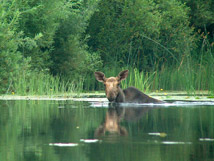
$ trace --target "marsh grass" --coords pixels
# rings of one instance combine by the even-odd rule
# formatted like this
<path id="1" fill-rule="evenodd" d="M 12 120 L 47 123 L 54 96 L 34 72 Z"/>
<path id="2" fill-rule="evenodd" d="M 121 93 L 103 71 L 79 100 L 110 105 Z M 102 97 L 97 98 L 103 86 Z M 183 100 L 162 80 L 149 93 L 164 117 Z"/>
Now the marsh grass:
<path id="1" fill-rule="evenodd" d="M 82 89 L 82 84 L 80 81 L 78 85 L 73 85 L 75 84 L 71 81 L 65 81 L 59 78 L 61 77 L 57 76 L 53 76 L 49 74 L 33 72 L 31 73 L 20 72 L 20 73 L 17 80 L 15 81 L 13 86 L 12 89 L 13 94 L 20 95 L 71 95 L 74 91 L 77 92 L 80 90 L 78 89 Z"/>
<path id="2" fill-rule="evenodd" d="M 148 72 L 140 71 L 138 69 L 129 67 L 129 75 L 126 80 L 121 82 L 121 86 L 123 89 L 128 87 L 133 86 L 146 93 L 154 91 L 156 92 L 173 91 L 185 91 L 189 94 L 194 94 L 199 91 L 207 90 L 210 95 L 214 95 L 214 61 L 212 57 L 208 58 L 210 59 L 203 60 L 203 57 L 200 62 L 196 62 L 192 61 L 173 68 L 172 67 L 164 66 L 160 69 Z M 18 79 L 14 83 L 10 91 L 18 95 L 59 95 L 68 96 L 78 92 L 87 91 L 104 91 L 104 86 L 95 79 L 93 73 L 92 73 L 84 78 L 86 79 L 76 82 L 69 80 L 62 79 L 58 76 L 54 76 L 47 74 L 34 72 L 29 74 L 23 72 L 19 74 Z M 116 69 L 104 68 L 102 72 L 104 72 L 107 77 L 113 76 L 117 76 L 120 71 L 126 68 Z"/>
<path id="3" fill-rule="evenodd" d="M 129 86 L 134 86 L 142 91 L 146 92 L 155 91 L 165 90 L 172 91 L 185 91 L 188 93 L 193 94 L 197 91 L 201 91 L 208 90 L 209 94 L 213 94 L 214 90 L 214 76 L 213 69 L 214 71 L 214 66 L 209 64 L 203 65 L 194 64 L 190 68 L 185 65 L 180 68 L 173 68 L 167 67 L 163 69 L 150 72 L 140 72 L 136 69 L 132 70 L 130 70 L 130 74 L 126 82 L 121 84 L 123 88 L 125 88 Z"/>
<path id="4" fill-rule="evenodd" d="M 130 69 L 129 72 L 129 77 L 125 80 L 127 81 L 122 81 L 121 84 L 122 84 L 122 88 L 126 88 L 132 86 L 136 87 L 137 88 L 142 91 L 147 92 L 149 92 L 154 79 L 154 74 L 155 76 L 156 72 L 146 73 L 147 72 L 143 73 L 145 72 L 139 72 L 139 70 L 135 69 Z"/>

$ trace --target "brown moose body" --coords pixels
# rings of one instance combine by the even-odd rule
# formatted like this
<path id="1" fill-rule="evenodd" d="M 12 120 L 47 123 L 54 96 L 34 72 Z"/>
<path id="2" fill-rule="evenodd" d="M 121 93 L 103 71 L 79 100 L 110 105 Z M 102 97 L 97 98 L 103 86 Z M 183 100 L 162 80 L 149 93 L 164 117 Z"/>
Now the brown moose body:
<path id="1" fill-rule="evenodd" d="M 141 92 L 141 91 L 134 87 L 129 87 L 125 89 L 124 90 L 120 88 L 120 84 L 122 80 L 125 80 L 128 75 L 129 70 L 125 70 L 121 72 L 120 72 L 117 77 L 112 77 L 106 78 L 103 72 L 95 72 L 95 77 L 98 81 L 103 83 L 105 86 L 105 91 L 107 99 L 111 102 L 122 103 L 122 102 L 129 103 L 156 103 L 156 104 L 165 102 L 158 100 L 154 98 L 152 98 L 145 94 Z"/>

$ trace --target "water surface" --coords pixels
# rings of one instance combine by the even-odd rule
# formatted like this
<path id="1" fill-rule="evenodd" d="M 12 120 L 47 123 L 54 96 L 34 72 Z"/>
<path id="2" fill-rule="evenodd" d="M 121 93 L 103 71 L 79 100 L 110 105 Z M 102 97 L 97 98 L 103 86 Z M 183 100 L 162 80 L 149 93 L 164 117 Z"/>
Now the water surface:
<path id="1" fill-rule="evenodd" d="M 214 102 L 175 102 L 174 104 L 158 105 L 144 105 L 126 104 L 121 107 L 109 106 L 107 102 L 84 102 L 62 101 L 0 101 L 0 161 L 108 161 L 162 161 L 210 161 L 214 159 Z"/>

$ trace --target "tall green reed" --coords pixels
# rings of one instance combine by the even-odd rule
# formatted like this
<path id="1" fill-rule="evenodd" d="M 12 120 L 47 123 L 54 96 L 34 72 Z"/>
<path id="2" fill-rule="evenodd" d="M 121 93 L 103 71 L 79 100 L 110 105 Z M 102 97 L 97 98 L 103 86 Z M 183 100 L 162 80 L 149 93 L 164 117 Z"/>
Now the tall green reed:
<path id="1" fill-rule="evenodd" d="M 27 73 L 24 71 L 19 73 L 18 77 L 14 82 L 12 91 L 16 94 L 19 95 L 69 95 L 77 91 L 83 87 L 80 87 L 76 85 L 71 81 L 67 80 L 69 81 L 62 80 L 59 76 L 53 76 L 49 74 L 34 72 Z"/>
<path id="2" fill-rule="evenodd" d="M 142 72 L 138 72 L 140 71 L 136 69 L 130 69 L 129 72 L 129 76 L 126 80 L 121 82 L 122 88 L 128 88 L 126 87 L 132 86 L 136 87 L 140 90 L 146 92 L 148 92 L 150 89 L 154 79 L 154 77 L 156 73 L 157 72 L 150 72 L 152 73 L 144 72 L 146 73 Z"/>

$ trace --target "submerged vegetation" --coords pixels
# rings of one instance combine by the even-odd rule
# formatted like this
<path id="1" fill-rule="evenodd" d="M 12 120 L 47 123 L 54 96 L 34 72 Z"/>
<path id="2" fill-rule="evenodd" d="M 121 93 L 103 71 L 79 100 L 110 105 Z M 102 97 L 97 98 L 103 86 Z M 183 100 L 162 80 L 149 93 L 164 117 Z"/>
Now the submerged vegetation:
<path id="1" fill-rule="evenodd" d="M 94 77 L 93 72 L 99 70 L 104 72 L 108 76 L 115 76 L 123 69 L 130 69 L 129 77 L 122 84 L 123 87 L 134 86 L 145 92 L 162 89 L 167 90 L 182 90 L 193 92 L 196 90 L 208 90 L 210 94 L 214 94 L 214 13 L 214 2 L 209 0 L 205 3 L 200 0 L 195 1 L 191 0 L 167 0 L 163 1 L 149 0 L 92 0 L 88 1 L 84 0 L 80 1 L 73 0 L 69 1 L 65 0 L 27 0 L 24 2 L 20 0 L 4 0 L 0 2 L 0 93 L 3 94 L 33 95 L 38 94 L 45 95 L 66 93 L 70 93 L 74 91 L 84 91 L 103 90 L 102 85 L 98 84 Z"/>

